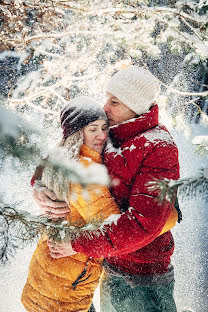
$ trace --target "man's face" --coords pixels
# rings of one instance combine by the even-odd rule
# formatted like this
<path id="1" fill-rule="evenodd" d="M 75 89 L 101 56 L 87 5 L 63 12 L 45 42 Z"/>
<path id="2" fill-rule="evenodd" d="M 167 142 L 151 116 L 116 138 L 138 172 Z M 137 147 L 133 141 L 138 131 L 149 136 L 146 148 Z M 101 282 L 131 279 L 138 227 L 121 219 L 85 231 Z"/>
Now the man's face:
<path id="1" fill-rule="evenodd" d="M 106 93 L 107 100 L 104 106 L 104 109 L 108 118 L 109 122 L 109 125 L 112 126 L 128 120 L 132 118 L 136 117 L 136 113 L 134 112 L 125 105 L 113 95 L 111 93 L 107 92 Z"/>

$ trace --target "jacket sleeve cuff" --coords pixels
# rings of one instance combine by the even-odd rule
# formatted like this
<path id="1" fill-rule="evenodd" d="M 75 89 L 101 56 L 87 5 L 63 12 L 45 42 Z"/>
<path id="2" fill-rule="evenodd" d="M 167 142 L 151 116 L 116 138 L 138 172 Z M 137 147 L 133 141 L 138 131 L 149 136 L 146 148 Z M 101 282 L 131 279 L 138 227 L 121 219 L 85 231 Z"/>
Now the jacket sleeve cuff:
<path id="1" fill-rule="evenodd" d="M 74 251 L 78 252 L 82 252 L 82 249 L 81 251 L 82 248 L 81 249 L 79 243 L 78 245 L 76 241 L 72 241 L 71 244 Z"/>
<path id="2" fill-rule="evenodd" d="M 35 183 L 36 179 L 35 174 L 34 174 L 30 182 L 31 186 L 33 187 Z"/>

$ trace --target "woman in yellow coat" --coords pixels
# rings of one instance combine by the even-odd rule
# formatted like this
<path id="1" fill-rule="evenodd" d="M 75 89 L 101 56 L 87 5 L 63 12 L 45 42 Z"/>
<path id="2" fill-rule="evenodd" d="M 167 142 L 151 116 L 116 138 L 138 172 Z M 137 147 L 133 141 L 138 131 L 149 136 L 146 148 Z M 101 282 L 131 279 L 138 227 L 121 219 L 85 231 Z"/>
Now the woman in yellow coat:
<path id="1" fill-rule="evenodd" d="M 45 237 L 40 240 L 31 260 L 26 284 L 23 291 L 21 300 L 26 310 L 30 312 L 87 312 L 91 304 L 94 292 L 99 282 L 99 279 L 102 272 L 102 259 L 92 259 L 82 253 L 77 253 L 69 257 L 56 258 L 56 250 L 53 243 Z M 61 113 L 61 125 L 63 129 L 63 138 L 59 144 L 61 155 L 69 160 L 78 162 L 89 169 L 98 164 L 102 167 L 102 151 L 107 138 L 107 118 L 101 107 L 94 101 L 87 97 L 80 97 L 70 101 Z M 113 219 L 108 217 L 112 215 L 121 214 L 110 193 L 107 185 L 89 185 L 84 191 L 82 187 L 54 174 L 53 167 L 47 164 L 42 172 L 41 183 L 54 192 L 57 198 L 61 201 L 66 201 L 70 207 L 70 212 L 67 217 L 69 224 L 78 227 L 82 227 L 96 219 L 96 222 L 109 222 Z M 177 218 L 177 213 L 173 211 L 162 232 L 169 230 L 175 225 Z M 99 166 L 95 169 L 99 171 Z"/>
<path id="2" fill-rule="evenodd" d="M 39 241 L 39 243 L 32 257 L 29 269 L 28 278 L 22 294 L 22 302 L 27 311 L 34 312 L 49 312 L 88 311 L 91 304 L 94 292 L 99 282 L 99 278 L 102 271 L 102 259 L 92 259 L 83 254 L 79 253 L 73 256 L 56 259 L 54 257 L 53 251 L 48 248 L 48 239 L 44 238 Z M 92 167 L 96 164 L 102 164 L 102 159 L 101 155 L 107 136 L 107 118 L 101 107 L 94 101 L 86 97 L 80 97 L 70 102 L 61 113 L 61 122 L 64 132 L 64 137 L 59 144 L 62 148 L 60 152 L 65 157 L 72 161 L 76 160 L 85 167 Z M 53 174 L 53 168 L 47 164 L 43 171 L 42 176 L 41 183 L 45 185 L 55 193 L 58 199 L 68 202 L 71 210 L 67 218 L 71 224 L 80 227 L 96 219 L 96 222 L 102 222 L 111 215 L 121 213 L 111 196 L 107 185 L 89 185 L 84 192 L 81 186 L 65 181 L 66 187 L 60 187 L 60 178 Z M 99 166 L 95 169 L 99 171 Z"/>

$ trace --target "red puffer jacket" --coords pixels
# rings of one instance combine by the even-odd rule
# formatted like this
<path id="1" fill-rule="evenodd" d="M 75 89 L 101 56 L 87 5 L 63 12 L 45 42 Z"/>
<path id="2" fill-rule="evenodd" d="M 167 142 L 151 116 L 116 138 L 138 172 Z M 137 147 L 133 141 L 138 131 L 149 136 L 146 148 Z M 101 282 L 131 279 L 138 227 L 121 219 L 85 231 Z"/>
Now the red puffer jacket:
<path id="1" fill-rule="evenodd" d="M 147 187 L 146 183 L 156 178 L 179 179 L 178 151 L 174 142 L 167 129 L 162 125 L 158 125 L 158 106 L 154 105 L 151 110 L 137 118 L 128 121 L 111 128 L 110 133 L 111 138 L 114 145 L 108 144 L 104 156 L 106 165 L 113 180 L 112 193 L 120 208 L 123 212 L 119 219 L 103 229 L 99 236 L 95 236 L 91 239 L 84 238 L 82 237 L 72 243 L 74 250 L 85 253 L 90 256 L 95 257 L 106 257 L 106 262 L 126 272 L 138 275 L 147 275 L 162 274 L 167 271 L 174 248 L 174 243 L 172 235 L 169 231 L 157 237 L 164 225 L 171 211 L 172 207 L 167 201 L 161 205 L 155 200 L 159 192 L 151 190 Z"/>

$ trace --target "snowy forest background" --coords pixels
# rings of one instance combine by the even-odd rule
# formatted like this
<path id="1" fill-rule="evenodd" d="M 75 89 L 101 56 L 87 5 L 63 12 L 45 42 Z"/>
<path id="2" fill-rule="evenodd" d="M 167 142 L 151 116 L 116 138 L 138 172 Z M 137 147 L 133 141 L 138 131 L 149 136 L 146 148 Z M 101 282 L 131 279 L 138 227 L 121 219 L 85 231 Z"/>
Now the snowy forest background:
<path id="1" fill-rule="evenodd" d="M 24 238 L 25 230 L 17 219 L 7 219 L 4 214 L 5 207 L 29 212 L 33 215 L 38 212 L 31 196 L 30 179 L 41 158 L 46 156 L 50 148 L 54 145 L 61 134 L 59 127 L 59 112 L 69 99 L 81 94 L 92 96 L 103 105 L 105 100 L 103 89 L 105 82 L 118 70 L 132 64 L 145 66 L 157 77 L 161 85 L 161 94 L 158 101 L 161 121 L 169 128 L 179 148 L 181 171 L 181 185 L 179 189 L 179 202 L 183 215 L 183 221 L 172 230 L 176 245 L 173 261 L 175 268 L 175 298 L 179 312 L 185 311 L 206 312 L 208 305 L 208 279 L 207 260 L 208 244 L 207 229 L 208 215 L 207 211 L 208 149 L 208 40 L 208 0 L 190 1 L 175 0 L 143 1 L 100 1 L 28 0 L 22 1 L 0 0 L 1 16 L 0 77 L 1 104 L 0 109 L 0 255 L 2 264 L 0 268 L 0 312 L 24 312 L 20 301 L 21 291 L 25 282 L 29 262 L 36 243 L 32 236 L 27 238 L 33 242 L 28 245 Z M 99 296 L 97 291 L 95 298 L 96 307 L 99 312 Z"/>

